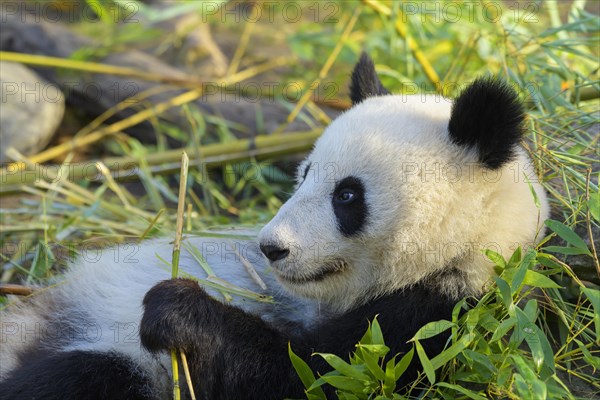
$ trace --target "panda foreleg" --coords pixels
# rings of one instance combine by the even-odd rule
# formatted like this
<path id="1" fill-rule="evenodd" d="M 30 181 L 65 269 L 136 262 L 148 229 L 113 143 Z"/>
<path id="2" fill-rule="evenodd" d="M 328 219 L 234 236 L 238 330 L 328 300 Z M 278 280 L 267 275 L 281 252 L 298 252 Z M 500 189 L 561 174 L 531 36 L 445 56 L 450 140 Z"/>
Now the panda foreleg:
<path id="1" fill-rule="evenodd" d="M 186 279 L 174 279 L 160 282 L 147 293 L 144 299 L 144 313 L 140 327 L 141 344 L 152 352 L 177 349 L 186 353 L 195 392 L 202 398 L 219 399 L 281 399 L 286 397 L 303 395 L 302 384 L 294 371 L 288 356 L 287 348 L 290 337 L 272 327 L 257 316 L 249 314 L 236 307 L 224 304 L 212 298 L 194 281 Z"/>

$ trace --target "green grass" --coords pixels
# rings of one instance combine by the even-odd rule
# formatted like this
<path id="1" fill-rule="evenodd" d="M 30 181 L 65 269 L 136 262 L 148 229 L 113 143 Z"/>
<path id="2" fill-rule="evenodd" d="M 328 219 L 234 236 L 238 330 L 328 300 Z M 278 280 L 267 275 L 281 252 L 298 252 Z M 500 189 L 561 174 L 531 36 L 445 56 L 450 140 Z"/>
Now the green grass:
<path id="1" fill-rule="evenodd" d="M 569 379 L 587 380 L 598 395 L 600 388 L 592 377 L 599 366 L 599 271 L 596 249 L 573 238 L 580 236 L 593 244 L 600 223 L 598 190 L 600 79 L 598 58 L 600 19 L 583 8 L 593 9 L 593 2 L 492 3 L 496 8 L 479 3 L 443 2 L 431 13 L 432 2 L 330 2 L 332 9 L 320 8 L 320 22 L 307 12 L 299 23 L 287 23 L 278 12 L 273 21 L 237 23 L 214 16 L 208 19 L 214 34 L 230 32 L 238 38 L 235 69 L 241 82 L 251 82 L 258 73 L 272 74 L 282 83 L 293 83 L 303 91 L 320 80 L 314 96 L 306 96 L 302 109 L 279 92 L 272 100 L 288 106 L 290 117 L 305 120 L 313 131 L 295 141 L 283 135 L 252 152 L 234 139 L 248 128 L 190 106 L 195 86 L 139 71 L 116 70 L 97 62 L 108 53 L 141 47 L 165 48 L 179 41 L 176 35 L 163 35 L 140 24 L 118 24 L 109 18 L 100 23 L 83 20 L 71 26 L 79 32 L 103 38 L 100 46 L 82 51 L 65 60 L 33 60 L 13 55 L 16 60 L 81 71 L 97 68 L 105 72 L 163 81 L 188 88 L 191 94 L 164 106 L 178 108 L 190 124 L 186 130 L 161 121 L 152 109 L 137 109 L 139 119 L 153 122 L 158 144 L 148 146 L 121 132 L 129 122 L 106 123 L 107 114 L 85 124 L 73 148 L 59 145 L 38 156 L 14 158 L 24 165 L 10 165 L 0 173 L 3 185 L 2 226 L 3 269 L 0 282 L 38 283 L 53 275 L 84 246 L 133 241 L 174 232 L 180 150 L 168 148 L 168 137 L 179 139 L 191 158 L 187 187 L 184 231 L 197 233 L 216 225 L 262 224 L 269 220 L 292 190 L 289 164 L 304 152 L 329 120 L 322 107 L 334 100 L 339 108 L 347 106 L 348 75 L 362 48 L 370 53 L 385 86 L 395 93 L 441 93 L 453 97 L 463 85 L 484 73 L 502 77 L 517 87 L 530 112 L 525 145 L 534 160 L 540 181 L 545 185 L 559 225 L 552 225 L 552 236 L 559 235 L 570 244 L 566 250 L 544 243 L 536 252 L 497 262 L 501 277 L 482 300 L 448 323 L 453 333 L 448 350 L 456 357 L 432 359 L 412 397 L 437 397 L 568 398 Z M 71 160 L 81 158 L 84 145 L 94 145 L 110 171 L 127 175 L 128 180 L 54 179 L 59 171 L 64 178 Z M 339 398 L 392 398 L 390 379 L 379 381 L 376 373 L 368 383 L 374 387 L 369 395 L 341 391 Z M 159 15 L 140 4 L 139 15 L 156 22 L 165 16 L 202 8 L 199 3 L 175 3 Z M 589 266 L 576 276 L 565 257 L 575 251 L 578 247 Z M 17 166 L 32 170 L 40 180 L 8 182 Z M 538 344 L 510 333 L 530 322 Z M 523 285 L 529 273 L 551 278 L 561 286 L 540 285 L 540 280 Z M 264 55 L 265 42 L 287 55 L 283 59 L 269 60 Z M 135 173 L 113 167 L 125 159 L 136 163 Z M 351 363 L 364 373 L 366 367 L 357 352 Z M 244 173 L 260 164 L 258 177 Z M 416 342 L 413 357 L 423 357 Z M 140 181 L 142 189 L 134 188 L 129 180 Z M 211 162 L 194 164 L 204 155 Z M 57 160 L 64 162 L 63 170 L 54 167 Z M 95 172 L 108 177 L 108 171 L 100 168 Z M 373 331 L 363 340 L 372 344 Z M 263 124 L 256 129 L 268 136 Z M 107 8 L 119 3 L 105 2 Z"/>

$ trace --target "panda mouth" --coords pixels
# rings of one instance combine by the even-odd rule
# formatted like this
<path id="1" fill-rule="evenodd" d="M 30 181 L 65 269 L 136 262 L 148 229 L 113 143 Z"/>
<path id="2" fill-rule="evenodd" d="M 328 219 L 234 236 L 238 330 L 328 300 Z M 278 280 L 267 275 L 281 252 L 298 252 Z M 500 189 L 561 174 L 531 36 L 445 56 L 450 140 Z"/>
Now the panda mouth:
<path id="1" fill-rule="evenodd" d="M 348 268 L 348 264 L 344 261 L 340 259 L 325 263 L 324 263 L 319 270 L 311 274 L 307 275 L 287 275 L 280 272 L 279 275 L 282 279 L 288 282 L 295 284 L 301 284 L 312 283 L 322 281 L 330 276 L 340 273 L 344 271 Z"/>

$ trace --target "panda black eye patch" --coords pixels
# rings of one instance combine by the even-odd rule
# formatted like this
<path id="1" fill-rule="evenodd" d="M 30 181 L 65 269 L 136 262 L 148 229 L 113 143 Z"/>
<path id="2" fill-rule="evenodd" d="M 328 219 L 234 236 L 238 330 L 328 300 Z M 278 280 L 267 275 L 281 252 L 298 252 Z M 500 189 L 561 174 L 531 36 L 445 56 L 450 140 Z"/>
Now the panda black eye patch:
<path id="1" fill-rule="evenodd" d="M 336 217 L 338 228 L 344 236 L 349 237 L 357 234 L 361 232 L 366 222 L 368 214 L 368 209 L 365 198 L 365 189 L 361 180 L 356 177 L 350 176 L 338 181 L 332 195 L 332 204 L 334 213 Z"/>

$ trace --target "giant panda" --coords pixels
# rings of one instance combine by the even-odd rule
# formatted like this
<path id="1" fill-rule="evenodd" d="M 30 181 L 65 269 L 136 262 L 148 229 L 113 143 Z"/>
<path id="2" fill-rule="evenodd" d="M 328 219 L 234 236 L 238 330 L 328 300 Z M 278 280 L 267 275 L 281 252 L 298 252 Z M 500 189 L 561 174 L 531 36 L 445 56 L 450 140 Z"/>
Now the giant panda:
<path id="1" fill-rule="evenodd" d="M 185 351 L 195 392 L 201 399 L 279 399 L 303 396 L 303 387 L 288 357 L 288 345 L 321 374 L 328 370 L 319 357 L 310 357 L 314 351 L 348 355 L 376 315 L 392 355 L 409 350 L 407 342 L 421 326 L 431 321 L 449 318 L 458 299 L 481 294 L 494 269 L 481 253 L 488 247 L 508 257 L 517 246 L 534 243 L 543 233 L 542 222 L 548 217 L 548 203 L 521 143 L 524 113 L 516 93 L 506 84 L 490 78 L 477 79 L 452 102 L 437 96 L 392 96 L 379 81 L 372 60 L 363 53 L 351 76 L 352 108 L 333 121 L 298 168 L 296 191 L 267 225 L 247 239 L 219 239 L 218 235 L 186 238 L 181 263 L 184 278 L 169 279 L 171 244 L 167 238 L 142 243 L 134 262 L 127 262 L 108 250 L 96 261 L 77 260 L 63 278 L 25 301 L 16 301 L 2 311 L 0 399 L 166 399 L 172 396 L 169 349 Z M 225 301 L 216 283 L 225 281 L 274 298 L 274 302 L 257 302 L 240 295 Z M 430 356 L 442 350 L 448 338 L 441 335 L 425 341 L 425 349 Z M 202 286 L 189 276 L 207 278 L 193 250 L 199 251 L 213 270 Z M 416 361 L 398 384 L 406 384 L 420 367 Z M 254 265 L 263 283 L 246 272 L 248 262 Z M 537 192 L 537 206 L 530 190 Z"/>

